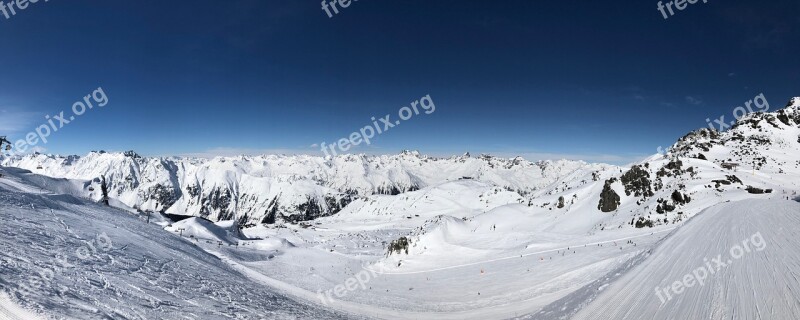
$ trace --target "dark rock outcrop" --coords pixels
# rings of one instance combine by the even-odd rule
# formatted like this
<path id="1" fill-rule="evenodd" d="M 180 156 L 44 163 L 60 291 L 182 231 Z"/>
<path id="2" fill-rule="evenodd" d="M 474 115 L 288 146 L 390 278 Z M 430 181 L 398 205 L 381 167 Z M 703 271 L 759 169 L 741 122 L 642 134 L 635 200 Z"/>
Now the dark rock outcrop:
<path id="1" fill-rule="evenodd" d="M 632 194 L 638 197 L 651 197 L 655 194 L 652 189 L 649 172 L 638 165 L 632 167 L 629 171 L 622 175 L 620 179 L 625 187 L 626 195 L 630 196 Z"/>
<path id="2" fill-rule="evenodd" d="M 409 253 L 409 249 L 410 241 L 407 237 L 402 237 L 398 239 L 393 241 L 389 244 L 388 251 L 387 255 L 395 254 L 399 254 L 403 253 L 407 254 Z"/>
<path id="3" fill-rule="evenodd" d="M 606 181 L 603 189 L 600 195 L 600 200 L 597 208 L 603 212 L 610 212 L 614 211 L 618 208 L 621 203 L 621 199 L 619 195 L 611 188 L 611 184 L 617 179 L 611 179 Z"/>

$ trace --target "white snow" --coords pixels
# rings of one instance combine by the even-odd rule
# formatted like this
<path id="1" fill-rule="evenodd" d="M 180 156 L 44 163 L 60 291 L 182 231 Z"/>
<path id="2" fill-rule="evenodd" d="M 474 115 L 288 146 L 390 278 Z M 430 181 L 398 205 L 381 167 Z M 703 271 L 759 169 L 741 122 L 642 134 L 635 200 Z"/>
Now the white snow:
<path id="1" fill-rule="evenodd" d="M 33 183 L 47 181 L 44 177 L 28 174 L 18 169 L 0 168 L 3 177 L 0 181 L 0 248 L 0 291 L 11 299 L 2 299 L 1 309 L 7 315 L 29 319 L 15 305 L 52 319 L 251 319 L 342 318 L 347 316 L 288 298 L 277 290 L 254 283 L 188 239 L 179 237 L 126 212 L 106 207 L 68 195 L 41 192 Z M 54 185 L 59 180 L 49 180 L 48 185 Z"/>
<path id="2" fill-rule="evenodd" d="M 600 170 L 616 167 L 568 160 L 531 162 L 520 158 L 504 159 L 489 156 L 438 158 L 424 156 L 414 151 L 390 156 L 345 155 L 329 158 L 306 156 L 263 155 L 208 159 L 180 158 L 142 158 L 132 153 L 115 153 L 93 152 L 83 157 L 36 154 L 27 156 L 1 159 L 3 165 L 26 169 L 38 174 L 83 181 L 82 196 L 100 200 L 100 178 L 104 175 L 108 183 L 110 196 L 129 207 L 144 210 L 199 216 L 215 221 L 237 219 L 252 223 L 261 223 L 270 211 L 276 208 L 286 215 L 303 213 L 302 205 L 313 204 L 325 212 L 337 212 L 336 203 L 346 203 L 349 193 L 364 196 L 376 194 L 394 194 L 463 179 L 473 179 L 497 187 L 532 193 L 577 170 Z"/>
<path id="3" fill-rule="evenodd" d="M 392 319 L 501 319 L 516 317 L 538 319 L 795 319 L 798 315 L 797 249 L 799 204 L 792 202 L 800 190 L 800 98 L 794 105 L 778 112 L 748 116 L 737 127 L 722 133 L 699 131 L 682 138 L 666 155 L 657 155 L 629 168 L 569 161 L 530 162 L 517 158 L 470 157 L 432 158 L 411 151 L 393 156 L 346 155 L 333 158 L 302 156 L 269 156 L 204 159 L 141 158 L 131 154 L 92 153 L 83 158 L 40 155 L 3 160 L 5 164 L 32 170 L 0 167 L 0 243 L 6 250 L 0 252 L 0 291 L 12 294 L 2 304 L 6 310 L 19 306 L 52 318 L 169 318 L 208 319 L 374 317 Z M 694 286 L 661 305 L 655 288 L 665 288 L 758 231 L 767 242 L 766 250 L 749 253 L 701 286 Z M 21 297 L 18 290 L 43 270 L 53 271 L 53 280 Z M 174 223 L 155 213 L 151 225 L 135 214 L 139 210 L 152 210 L 197 217 Z M 107 176 L 115 209 L 98 205 L 100 176 Z M 616 207 L 601 213 L 599 202 L 606 183 L 620 199 Z M 71 259 L 69 268 L 52 262 L 56 254 L 74 256 L 79 249 L 89 259 Z M 317 215 L 316 209 L 329 212 L 314 220 L 291 223 L 291 215 Z M 389 244 L 404 237 L 409 246 L 389 253 Z M 101 234 L 113 241 L 113 251 L 91 250 L 104 243 Z M 736 170 L 721 167 L 727 161 L 741 164 Z M 275 223 L 263 223 L 272 213 L 279 212 Z"/>
<path id="4" fill-rule="evenodd" d="M 216 224 L 203 218 L 193 217 L 188 219 L 177 222 L 166 227 L 165 230 L 177 233 L 181 236 L 199 240 L 210 241 L 217 243 L 223 243 L 227 245 L 235 244 L 239 242 L 237 229 L 233 227 L 233 221 L 222 222 Z"/>
<path id="5" fill-rule="evenodd" d="M 42 319 L 39 314 L 35 314 L 30 311 L 20 307 L 11 301 L 7 294 L 0 292 L 0 319 L 7 320 L 37 320 Z"/>
<path id="6" fill-rule="evenodd" d="M 800 204 L 790 201 L 746 200 L 721 204 L 705 211 L 653 249 L 650 257 L 615 281 L 576 315 L 573 319 L 800 319 L 800 284 L 797 273 L 800 268 Z M 698 276 L 704 275 L 698 269 L 708 264 L 716 271 L 704 278 L 704 284 L 694 281 L 691 287 L 680 289 L 680 295 L 670 291 L 671 299 L 664 293 L 657 295 L 656 288 L 666 289 L 697 271 Z M 720 255 L 725 266 L 718 270 L 713 260 Z"/>

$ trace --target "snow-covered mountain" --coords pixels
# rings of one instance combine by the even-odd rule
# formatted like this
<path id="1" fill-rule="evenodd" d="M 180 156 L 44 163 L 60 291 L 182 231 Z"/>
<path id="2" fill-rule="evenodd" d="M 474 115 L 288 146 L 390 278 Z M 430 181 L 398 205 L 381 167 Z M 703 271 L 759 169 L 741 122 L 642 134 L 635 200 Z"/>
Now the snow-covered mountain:
<path id="1" fill-rule="evenodd" d="M 800 98 L 793 98 L 785 108 L 769 113 L 754 113 L 746 116 L 724 132 L 701 129 L 684 136 L 663 155 L 656 155 L 629 168 L 567 160 L 531 162 L 520 158 L 504 159 L 485 155 L 436 158 L 410 151 L 388 156 L 346 155 L 330 157 L 267 155 L 206 159 L 184 158 L 144 158 L 133 152 L 117 153 L 93 152 L 83 157 L 36 154 L 2 160 L 3 165 L 17 167 L 48 176 L 86 181 L 85 196 L 100 200 L 102 178 L 107 182 L 111 198 L 135 209 L 203 217 L 215 221 L 236 220 L 239 225 L 248 225 L 306 221 L 332 215 L 346 209 L 347 215 L 377 215 L 403 203 L 380 195 L 394 196 L 441 185 L 450 182 L 470 180 L 482 183 L 473 191 L 477 195 L 489 188 L 500 188 L 517 195 L 508 196 L 503 204 L 524 203 L 532 207 L 545 208 L 589 224 L 576 229 L 574 224 L 553 224 L 553 230 L 582 229 L 592 230 L 629 225 L 637 227 L 676 223 L 716 202 L 726 193 L 794 193 L 800 176 Z M 597 213 L 613 213 L 613 219 Z M 424 215 L 441 209 L 430 208 Z"/>
<path id="2" fill-rule="evenodd" d="M 579 169 L 601 170 L 612 167 L 568 160 L 532 162 L 520 158 L 504 159 L 483 155 L 476 158 L 467 155 L 448 158 L 436 158 L 421 155 L 417 152 L 406 151 L 398 155 L 388 156 L 347 155 L 332 158 L 270 155 L 250 157 L 246 156 L 213 159 L 171 158 L 143 158 L 133 152 L 117 153 L 93 152 L 83 157 L 36 154 L 4 160 L 3 165 L 22 168 L 40 174 L 61 178 L 87 180 L 86 195 L 100 200 L 102 176 L 107 182 L 110 196 L 135 209 L 204 217 L 214 221 L 237 220 L 242 225 L 282 221 L 297 222 L 335 214 L 360 197 L 379 194 L 395 195 L 451 181 L 475 180 L 524 195 L 530 194 Z"/>
<path id="3" fill-rule="evenodd" d="M 323 304 L 337 313 L 330 315 L 302 303 L 300 317 L 361 315 L 389 319 L 493 319 L 510 318 L 555 319 L 604 317 L 606 312 L 620 318 L 698 318 L 735 313 L 763 317 L 762 309 L 788 319 L 800 316 L 797 297 L 781 281 L 789 278 L 798 262 L 791 231 L 799 205 L 788 200 L 797 199 L 800 187 L 800 99 L 794 99 L 784 110 L 748 115 L 727 131 L 698 130 L 682 138 L 664 155 L 655 155 L 628 168 L 569 161 L 541 162 L 487 157 L 432 158 L 409 152 L 391 156 L 345 156 L 330 158 L 303 156 L 266 156 L 211 159 L 143 158 L 132 153 L 116 154 L 97 152 L 84 157 L 32 156 L 3 160 L 7 164 L 32 170 L 0 168 L 7 176 L 0 179 L 0 218 L 5 222 L 6 246 L 15 248 L 12 255 L 39 262 L 62 244 L 102 231 L 122 237 L 125 249 L 110 255 L 122 266 L 86 263 L 58 274 L 58 286 L 79 286 L 80 295 L 59 297 L 55 304 L 42 298 L 54 292 L 40 289 L 31 299 L 17 297 L 11 301 L 37 311 L 53 305 L 56 313 L 79 318 L 88 311 L 64 309 L 73 302 L 89 305 L 86 310 L 104 310 L 122 291 L 115 283 L 169 293 L 140 293 L 132 298 L 150 299 L 150 305 L 120 310 L 125 314 L 141 313 L 143 319 L 174 305 L 174 299 L 192 298 L 183 307 L 202 315 L 238 316 L 242 314 L 261 316 L 262 309 L 247 308 L 252 301 L 233 300 L 242 308 L 231 311 L 202 297 L 175 290 L 174 282 L 159 283 L 161 278 L 178 281 L 201 274 L 226 279 L 248 278 L 232 283 L 247 290 L 236 297 L 268 296 L 275 290 L 308 304 Z M 761 229 L 768 246 L 700 288 L 660 305 L 652 286 L 664 288 L 716 253 Z M 176 223 L 152 214 L 162 229 L 80 198 L 99 199 L 103 175 L 115 206 L 209 217 L 217 222 L 194 217 Z M 148 261 L 152 259 L 188 261 L 189 266 L 169 270 Z M 0 289 L 12 292 L 26 280 L 18 276 L 0 279 Z M 55 241 L 31 246 L 41 224 Z M 230 283 L 207 281 L 204 287 L 231 293 Z M 759 282 L 753 275 L 760 270 L 769 270 L 769 282 Z M 211 259 L 185 247 L 191 243 L 217 258 Z M 769 306 L 780 298 L 790 300 L 782 309 Z M 716 295 L 711 306 L 697 306 L 708 295 Z M 184 252 L 171 259 L 162 246 Z M 296 308 L 292 301 L 278 299 L 281 307 Z M 752 287 L 760 296 L 741 294 Z M 675 268 L 675 261 L 687 262 L 686 268 Z M 268 222 L 313 220 L 297 224 Z M 0 291 L 0 312 L 7 308 Z M 129 273 L 147 280 L 121 278 Z M 94 280 L 98 269 L 105 279 Z M 101 291 L 109 284 L 116 292 Z"/>
<path id="4" fill-rule="evenodd" d="M 670 148 L 670 152 L 675 156 L 696 158 L 710 161 L 720 165 L 724 163 L 738 163 L 743 170 L 755 170 L 777 175 L 800 169 L 800 106 L 800 98 L 793 98 L 785 108 L 769 113 L 754 113 L 747 115 L 732 125 L 730 129 L 721 132 L 704 128 L 690 133 L 682 138 Z"/>
<path id="5" fill-rule="evenodd" d="M 570 205 L 580 202 L 594 206 L 597 210 L 589 210 L 589 215 L 580 217 L 584 221 L 592 220 L 596 212 L 603 212 L 618 218 L 604 221 L 605 226 L 617 227 L 624 223 L 640 227 L 668 224 L 679 222 L 712 205 L 723 201 L 762 197 L 769 193 L 779 194 L 784 200 L 794 197 L 800 188 L 800 98 L 793 98 L 785 108 L 773 112 L 749 114 L 736 122 L 730 129 L 723 131 L 702 129 L 689 133 L 678 141 L 663 155 L 655 155 L 629 168 L 605 170 L 591 173 L 593 182 L 584 171 L 584 177 L 578 177 L 580 170 L 546 188 L 541 189 L 531 201 L 537 205 L 563 211 L 572 212 L 571 217 L 577 217 Z"/>
<path id="6" fill-rule="evenodd" d="M 480 195 L 486 204 L 447 211 L 427 203 L 421 196 L 429 193 L 442 195 L 435 189 L 425 189 L 418 192 L 395 196 L 369 197 L 361 204 L 344 209 L 345 214 L 323 219 L 323 223 L 334 222 L 339 225 L 358 224 L 380 217 L 383 212 L 395 213 L 396 224 L 410 225 L 415 228 L 403 236 L 404 250 L 391 254 L 379 263 L 381 268 L 395 272 L 417 268 L 434 268 L 443 260 L 468 264 L 475 260 L 490 259 L 497 252 L 485 253 L 485 249 L 512 251 L 526 243 L 534 243 L 545 234 L 554 237 L 591 235 L 619 229 L 650 229 L 667 228 L 678 225 L 704 210 L 724 202 L 754 199 L 794 199 L 800 190 L 800 99 L 794 98 L 786 108 L 770 113 L 757 113 L 746 116 L 728 131 L 719 132 L 702 129 L 679 140 L 665 155 L 655 155 L 628 168 L 610 167 L 600 168 L 585 166 L 564 175 L 520 199 L 495 200 L 503 197 Z M 445 196 L 429 203 L 470 203 L 461 197 L 476 198 L 461 190 L 457 195 Z M 404 217 L 427 220 L 402 223 Z M 480 190 L 476 185 L 472 190 Z"/>

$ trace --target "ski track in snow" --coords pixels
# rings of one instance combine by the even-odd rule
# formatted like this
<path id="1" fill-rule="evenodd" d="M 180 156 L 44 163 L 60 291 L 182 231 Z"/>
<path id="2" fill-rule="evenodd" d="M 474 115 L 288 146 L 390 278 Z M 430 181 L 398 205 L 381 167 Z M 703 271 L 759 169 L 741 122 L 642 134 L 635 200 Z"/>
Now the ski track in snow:
<path id="1" fill-rule="evenodd" d="M 651 256 L 609 285 L 594 300 L 576 314 L 574 319 L 800 319 L 800 223 L 800 204 L 790 201 L 760 200 L 746 200 L 718 205 L 695 217 L 654 249 Z M 727 265 L 706 278 L 703 285 L 696 283 L 677 294 L 670 290 L 671 300 L 662 291 L 719 256 Z M 735 246 L 743 247 L 742 242 L 758 233 L 762 235 L 765 245 L 763 251 L 755 250 L 751 240 L 750 250 L 737 259 L 730 253 Z M 663 301 L 656 293 L 657 288 L 661 289 Z M 552 315 L 541 319 L 560 318 Z M 577 305 L 581 301 L 571 301 Z"/>

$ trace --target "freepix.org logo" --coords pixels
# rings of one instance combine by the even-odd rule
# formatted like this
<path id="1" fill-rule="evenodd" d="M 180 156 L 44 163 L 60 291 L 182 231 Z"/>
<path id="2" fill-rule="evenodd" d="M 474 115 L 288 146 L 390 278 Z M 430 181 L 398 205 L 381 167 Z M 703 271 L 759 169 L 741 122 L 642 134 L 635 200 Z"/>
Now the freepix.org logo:
<path id="1" fill-rule="evenodd" d="M 436 111 L 436 107 L 429 93 L 419 100 L 413 102 L 408 106 L 402 107 L 398 112 L 398 116 L 399 120 L 392 121 L 392 115 L 388 114 L 383 117 L 378 119 L 371 117 L 372 124 L 364 127 L 359 131 L 351 133 L 347 138 L 339 139 L 335 144 L 327 145 L 325 141 L 320 144 L 321 150 L 328 157 L 338 155 L 337 148 L 341 151 L 345 152 L 362 143 L 369 145 L 376 134 L 381 134 L 399 125 L 404 121 L 408 120 L 415 116 L 420 114 L 420 109 L 424 110 L 424 114 L 430 114 Z"/>
<path id="2" fill-rule="evenodd" d="M 677 13 L 673 8 L 673 6 L 676 10 L 681 11 L 685 10 L 689 4 L 695 4 L 701 1 L 699 0 L 676 0 L 672 1 L 669 1 L 664 4 L 664 1 L 659 1 L 657 5 L 657 9 L 663 14 L 664 19 L 668 19 L 669 17 L 673 16 Z M 702 0 L 703 3 L 708 3 L 708 0 Z"/>
<path id="3" fill-rule="evenodd" d="M 51 116 L 49 115 L 45 116 L 46 122 L 24 136 L 24 139 L 20 139 L 13 143 L 9 142 L 7 147 L 2 151 L 7 156 L 11 156 L 25 153 L 31 148 L 39 144 L 39 142 L 46 144 L 50 136 L 75 120 L 80 116 L 91 110 L 96 106 L 101 108 L 105 106 L 109 103 L 108 97 L 102 87 L 99 87 L 91 93 L 84 96 L 81 100 L 74 102 L 71 109 L 72 114 L 67 116 L 63 110 L 59 114 Z"/>
<path id="4" fill-rule="evenodd" d="M 672 300 L 676 296 L 697 285 L 703 287 L 708 277 L 720 272 L 736 261 L 744 257 L 748 253 L 764 251 L 768 245 L 759 231 L 749 238 L 742 240 L 740 244 L 737 244 L 730 248 L 729 253 L 729 259 L 725 260 L 722 253 L 711 259 L 705 258 L 703 265 L 688 273 L 678 280 L 663 288 L 657 287 L 654 290 L 662 305 Z"/>
<path id="5" fill-rule="evenodd" d="M 16 0 L 14 1 L 10 1 L 7 3 L 4 1 L 0 1 L 0 14 L 6 18 L 7 20 L 16 15 L 18 11 L 24 10 L 28 8 L 30 4 L 34 4 L 42 0 Z M 43 0 L 43 2 L 47 2 L 50 0 Z"/>
<path id="6" fill-rule="evenodd" d="M 334 15 L 340 13 L 340 9 L 348 8 L 352 3 L 359 0 L 323 0 L 321 3 L 322 9 L 328 16 L 329 18 L 333 18 Z"/>

